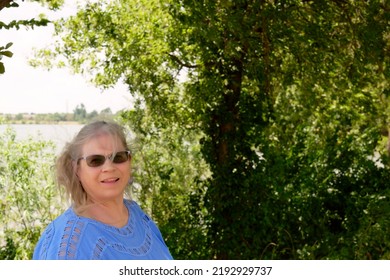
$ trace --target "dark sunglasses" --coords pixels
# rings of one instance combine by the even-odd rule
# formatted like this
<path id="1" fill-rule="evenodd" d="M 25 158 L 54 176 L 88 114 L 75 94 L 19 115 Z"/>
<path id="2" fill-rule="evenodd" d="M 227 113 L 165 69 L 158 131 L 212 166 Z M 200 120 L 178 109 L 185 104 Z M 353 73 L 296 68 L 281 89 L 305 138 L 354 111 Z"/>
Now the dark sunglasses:
<path id="1" fill-rule="evenodd" d="M 99 167 L 103 165 L 106 161 L 106 159 L 110 159 L 113 163 L 118 164 L 123 163 L 131 159 L 131 152 L 129 151 L 121 151 L 116 153 L 115 153 L 108 156 L 100 155 L 91 155 L 79 158 L 77 162 L 84 159 L 89 167 Z"/>

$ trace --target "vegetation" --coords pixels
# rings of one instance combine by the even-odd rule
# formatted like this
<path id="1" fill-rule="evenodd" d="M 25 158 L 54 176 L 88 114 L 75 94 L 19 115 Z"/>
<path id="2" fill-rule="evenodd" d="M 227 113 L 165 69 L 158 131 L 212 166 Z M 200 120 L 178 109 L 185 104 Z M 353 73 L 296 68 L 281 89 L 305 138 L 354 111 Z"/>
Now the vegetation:
<path id="1" fill-rule="evenodd" d="M 28 139 L 21 141 L 15 141 L 16 136 L 14 131 L 9 127 L 0 137 L 0 218 L 1 222 L 0 227 L 0 259 L 31 259 L 34 247 L 42 231 L 47 224 L 58 215 L 62 205 L 59 194 L 54 185 L 52 174 L 52 166 L 54 162 L 54 144 L 48 141 L 33 139 Z"/>
<path id="2" fill-rule="evenodd" d="M 157 221 L 175 258 L 180 259 L 390 259 L 390 212 L 388 135 L 389 131 L 389 89 L 390 7 L 386 1 L 291 1 L 128 0 L 86 2 L 73 17 L 55 22 L 58 40 L 53 49 L 42 50 L 33 65 L 65 66 L 89 76 L 97 85 L 105 88 L 123 80 L 137 100 L 136 109 L 121 113 L 121 121 L 135 133 L 135 174 L 134 195 Z"/>
<path id="3" fill-rule="evenodd" d="M 113 118 L 115 114 L 113 114 L 110 108 L 103 109 L 99 113 L 95 110 L 89 113 L 81 102 L 73 111 L 73 113 L 43 113 L 39 114 L 31 113 L 5 114 L 0 114 L 0 120 L 5 123 L 10 124 L 34 124 L 57 123 L 85 123 L 94 119 L 99 118 Z"/>

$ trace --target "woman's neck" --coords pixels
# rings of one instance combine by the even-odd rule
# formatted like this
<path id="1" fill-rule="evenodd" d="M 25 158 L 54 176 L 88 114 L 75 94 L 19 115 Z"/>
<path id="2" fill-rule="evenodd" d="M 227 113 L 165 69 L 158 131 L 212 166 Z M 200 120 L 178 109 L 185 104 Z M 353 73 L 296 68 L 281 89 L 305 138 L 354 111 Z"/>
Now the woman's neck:
<path id="1" fill-rule="evenodd" d="M 87 208 L 81 213 L 81 217 L 82 216 L 96 220 L 102 223 L 120 228 L 126 225 L 128 221 L 129 215 L 128 210 L 122 199 L 122 202 L 91 202 Z"/>

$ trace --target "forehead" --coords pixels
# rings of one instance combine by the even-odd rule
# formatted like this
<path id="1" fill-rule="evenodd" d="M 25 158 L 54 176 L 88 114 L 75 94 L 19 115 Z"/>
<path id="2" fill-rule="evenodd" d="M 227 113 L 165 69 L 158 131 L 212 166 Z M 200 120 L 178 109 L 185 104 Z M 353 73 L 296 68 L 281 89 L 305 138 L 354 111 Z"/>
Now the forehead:
<path id="1" fill-rule="evenodd" d="M 124 150 L 125 148 L 121 140 L 117 137 L 113 135 L 106 133 L 100 133 L 88 139 L 84 144 L 81 151 L 83 155 L 90 154 L 95 154 L 99 153 L 103 154 L 112 153 L 115 151 Z"/>

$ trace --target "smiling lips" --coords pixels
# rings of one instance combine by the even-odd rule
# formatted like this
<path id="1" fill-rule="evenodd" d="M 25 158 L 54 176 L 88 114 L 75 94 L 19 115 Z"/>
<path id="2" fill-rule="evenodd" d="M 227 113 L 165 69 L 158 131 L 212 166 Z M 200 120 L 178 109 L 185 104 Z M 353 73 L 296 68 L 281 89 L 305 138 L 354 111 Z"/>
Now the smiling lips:
<path id="1" fill-rule="evenodd" d="M 120 178 L 107 178 L 109 179 L 105 179 L 100 182 L 104 183 L 114 183 L 120 180 L 118 179 Z"/>

